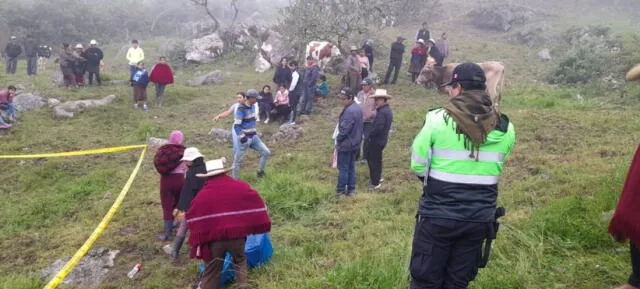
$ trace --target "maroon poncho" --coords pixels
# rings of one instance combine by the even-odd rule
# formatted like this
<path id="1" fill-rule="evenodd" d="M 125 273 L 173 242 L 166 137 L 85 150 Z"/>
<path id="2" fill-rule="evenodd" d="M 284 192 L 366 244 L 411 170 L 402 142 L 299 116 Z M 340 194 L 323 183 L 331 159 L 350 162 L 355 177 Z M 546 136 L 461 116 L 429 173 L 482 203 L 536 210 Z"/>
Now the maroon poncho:
<path id="1" fill-rule="evenodd" d="M 212 259 L 208 243 L 223 240 L 228 240 L 244 238 L 249 235 L 266 233 L 270 231 L 271 224 L 264 201 L 257 192 L 250 187 L 247 183 L 233 179 L 225 174 L 221 174 L 210 178 L 206 181 L 205 185 L 193 200 L 190 208 L 186 214 L 187 223 L 190 234 L 188 242 L 191 247 L 190 257 L 208 261 Z"/>
<path id="2" fill-rule="evenodd" d="M 609 226 L 609 232 L 618 242 L 623 242 L 629 239 L 637 246 L 640 244 L 640 146 L 639 146 L 630 167 L 625 184 L 622 191 L 622 194 L 614 215 Z"/>
<path id="3" fill-rule="evenodd" d="M 150 81 L 155 83 L 162 84 L 171 84 L 174 82 L 172 70 L 168 64 L 156 63 L 158 64 L 155 64 L 151 71 L 150 77 Z"/>

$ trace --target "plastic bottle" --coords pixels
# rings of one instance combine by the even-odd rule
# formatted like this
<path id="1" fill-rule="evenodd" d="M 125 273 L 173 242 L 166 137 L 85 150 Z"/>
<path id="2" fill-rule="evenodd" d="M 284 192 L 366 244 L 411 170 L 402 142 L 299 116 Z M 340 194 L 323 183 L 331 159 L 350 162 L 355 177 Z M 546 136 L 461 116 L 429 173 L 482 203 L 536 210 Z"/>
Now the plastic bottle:
<path id="1" fill-rule="evenodd" d="M 138 272 L 140 271 L 142 264 L 143 263 L 139 263 L 135 265 L 128 274 L 127 273 L 128 278 L 133 279 Z"/>

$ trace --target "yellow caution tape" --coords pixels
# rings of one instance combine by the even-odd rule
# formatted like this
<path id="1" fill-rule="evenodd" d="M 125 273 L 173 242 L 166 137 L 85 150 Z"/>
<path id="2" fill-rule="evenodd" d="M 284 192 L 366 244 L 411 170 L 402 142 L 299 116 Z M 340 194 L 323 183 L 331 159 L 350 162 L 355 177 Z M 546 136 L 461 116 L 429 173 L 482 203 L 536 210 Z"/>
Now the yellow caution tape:
<path id="1" fill-rule="evenodd" d="M 106 148 L 88 150 L 84 150 L 67 152 L 54 153 L 46 154 L 38 154 L 16 155 L 0 155 L 0 159 L 13 159 L 36 158 L 40 158 L 63 157 L 75 156 L 86 155 L 99 154 L 120 152 L 142 148 L 146 148 L 148 145 L 133 145 L 131 146 L 126 146 Z"/>
<path id="2" fill-rule="evenodd" d="M 64 279 L 85 255 L 100 236 L 108 225 L 119 208 L 130 188 L 141 166 L 147 148 L 144 144 L 143 146 L 138 146 L 115 148 L 110 148 L 113 149 L 118 149 L 125 148 L 132 149 L 135 147 L 144 148 L 136 165 L 128 180 L 119 195 L 110 209 L 83 245 L 56 275 L 43 289 L 56 289 Z M 102 149 L 105 150 L 111 150 L 109 149 Z M 105 151 L 108 152 L 113 152 L 111 151 Z"/>

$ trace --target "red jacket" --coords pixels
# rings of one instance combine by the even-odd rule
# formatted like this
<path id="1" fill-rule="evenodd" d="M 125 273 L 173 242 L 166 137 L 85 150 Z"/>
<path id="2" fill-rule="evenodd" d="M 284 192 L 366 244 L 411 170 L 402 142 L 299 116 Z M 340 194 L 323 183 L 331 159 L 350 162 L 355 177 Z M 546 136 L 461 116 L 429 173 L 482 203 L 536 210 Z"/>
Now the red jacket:
<path id="1" fill-rule="evenodd" d="M 172 84 L 174 81 L 172 70 L 168 64 L 166 64 L 156 63 L 152 68 L 150 76 L 150 81 L 155 83 L 162 84 Z"/>
<path id="2" fill-rule="evenodd" d="M 5 89 L 4 90 L 0 90 L 0 103 L 13 103 L 13 97 L 10 95 L 9 90 Z"/>

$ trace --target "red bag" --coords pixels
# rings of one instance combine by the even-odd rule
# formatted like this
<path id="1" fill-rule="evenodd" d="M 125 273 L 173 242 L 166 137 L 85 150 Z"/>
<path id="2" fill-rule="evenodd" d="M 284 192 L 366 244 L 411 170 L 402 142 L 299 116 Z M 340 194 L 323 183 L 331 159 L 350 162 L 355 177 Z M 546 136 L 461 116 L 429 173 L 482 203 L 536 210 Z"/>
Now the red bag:
<path id="1" fill-rule="evenodd" d="M 158 173 L 162 175 L 168 175 L 175 169 L 179 166 L 184 153 L 185 147 L 181 145 L 172 144 L 168 144 L 159 148 L 154 157 L 154 165 Z"/>

